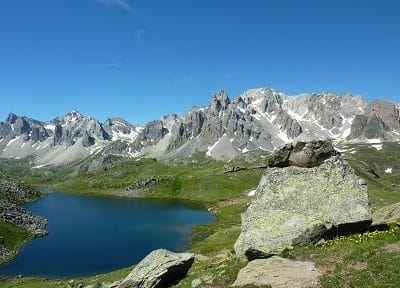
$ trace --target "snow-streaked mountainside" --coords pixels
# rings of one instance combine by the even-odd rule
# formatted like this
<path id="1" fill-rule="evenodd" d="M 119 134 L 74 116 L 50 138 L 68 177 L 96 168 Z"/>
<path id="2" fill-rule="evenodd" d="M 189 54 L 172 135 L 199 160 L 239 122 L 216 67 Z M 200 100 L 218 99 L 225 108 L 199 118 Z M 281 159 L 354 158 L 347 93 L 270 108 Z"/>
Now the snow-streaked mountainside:
<path id="1" fill-rule="evenodd" d="M 96 153 L 103 153 L 128 157 L 137 157 L 142 156 L 169 159 L 185 158 L 197 152 L 203 152 L 214 159 L 231 159 L 249 151 L 258 149 L 271 151 L 284 143 L 300 140 L 306 140 L 330 138 L 343 142 L 399 141 L 400 137 L 400 125 L 399 106 L 390 102 L 378 100 L 368 104 L 362 97 L 349 94 L 339 95 L 327 92 L 289 96 L 269 88 L 250 89 L 232 101 L 223 90 L 213 96 L 209 106 L 200 108 L 194 107 L 183 116 L 172 114 L 151 122 L 144 127 L 138 127 L 120 118 L 109 118 L 102 124 L 94 118 L 85 116 L 75 111 L 47 122 L 43 122 L 11 114 L 0 125 L 0 156 L 8 158 L 20 158 L 31 156 L 36 167 L 44 165 L 57 165 L 70 163 Z"/>

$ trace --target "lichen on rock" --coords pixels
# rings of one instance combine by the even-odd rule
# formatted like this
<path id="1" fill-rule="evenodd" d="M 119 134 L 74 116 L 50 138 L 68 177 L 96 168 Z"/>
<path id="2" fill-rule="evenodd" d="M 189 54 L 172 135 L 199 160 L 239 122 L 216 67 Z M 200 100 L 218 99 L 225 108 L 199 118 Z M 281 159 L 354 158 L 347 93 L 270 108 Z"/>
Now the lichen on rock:
<path id="1" fill-rule="evenodd" d="M 186 276 L 187 273 L 194 261 L 195 255 L 191 253 L 174 253 L 164 249 L 159 249 L 152 252 L 141 261 L 121 283 L 117 288 L 158 288 L 169 287 Z"/>
<path id="2" fill-rule="evenodd" d="M 306 246 L 317 242 L 322 238 L 362 231 L 367 229 L 371 221 L 371 214 L 366 186 L 364 181 L 356 175 L 348 163 L 339 156 L 332 156 L 317 167 L 307 168 L 292 166 L 281 168 L 268 168 L 262 177 L 253 199 L 246 212 L 242 214 L 242 228 L 241 233 L 235 244 L 236 254 L 241 257 L 245 256 L 249 259 L 264 258 L 278 254 L 285 249 L 290 249 L 295 245 Z"/>

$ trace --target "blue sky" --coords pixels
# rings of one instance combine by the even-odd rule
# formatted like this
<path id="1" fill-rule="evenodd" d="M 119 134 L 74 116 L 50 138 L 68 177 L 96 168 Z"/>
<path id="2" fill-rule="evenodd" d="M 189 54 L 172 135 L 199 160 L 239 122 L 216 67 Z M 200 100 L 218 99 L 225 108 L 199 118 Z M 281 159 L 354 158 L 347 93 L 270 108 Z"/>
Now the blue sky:
<path id="1" fill-rule="evenodd" d="M 73 110 L 105 120 L 109 116 L 120 116 L 134 123 L 142 124 L 168 113 L 187 111 L 192 105 L 207 105 L 214 93 L 223 88 L 233 98 L 250 88 L 267 86 L 291 95 L 296 93 L 330 91 L 341 93 L 348 91 L 363 95 L 369 100 L 380 98 L 400 102 L 400 1 L 334 0 L 275 0 L 75 0 L 2 0 L 0 6 L 0 119 L 4 119 L 10 111 L 42 120 L 46 120 Z"/>

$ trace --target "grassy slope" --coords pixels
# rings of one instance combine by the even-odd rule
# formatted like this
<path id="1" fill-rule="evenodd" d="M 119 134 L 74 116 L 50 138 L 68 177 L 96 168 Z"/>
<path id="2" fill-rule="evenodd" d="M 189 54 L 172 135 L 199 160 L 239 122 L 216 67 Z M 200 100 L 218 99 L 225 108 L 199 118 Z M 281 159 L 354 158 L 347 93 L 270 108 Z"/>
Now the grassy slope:
<path id="1" fill-rule="evenodd" d="M 14 225 L 0 220 L 0 245 L 2 245 L 12 252 L 12 255 L 6 259 L 0 259 L 0 264 L 6 262 L 5 260 L 9 260 L 15 256 L 23 244 L 28 240 L 33 239 L 33 235 L 25 230 Z"/>
<path id="2" fill-rule="evenodd" d="M 65 287 L 72 287 L 76 286 L 80 284 L 87 285 L 94 285 L 98 283 L 111 283 L 119 280 L 125 277 L 132 270 L 133 266 L 132 266 L 105 274 L 91 277 L 81 278 L 70 280 L 50 280 L 38 278 L 26 278 L 11 280 L 0 279 L 0 287 L 4 287 L 33 288 L 42 288 Z"/>
<path id="3" fill-rule="evenodd" d="M 112 165 L 112 167 L 97 172 L 85 173 L 77 177 L 60 182 L 35 180 L 35 184 L 50 186 L 55 189 L 75 193 L 109 194 L 131 196 L 123 188 L 139 179 L 151 176 L 169 176 L 171 181 L 157 184 L 144 192 L 147 197 L 167 197 L 193 200 L 201 203 L 212 211 L 217 217 L 216 221 L 210 224 L 197 226 L 191 240 L 191 251 L 208 256 L 202 261 L 196 261 L 189 273 L 188 277 L 179 283 L 178 287 L 190 287 L 192 280 L 210 275 L 214 278 L 209 287 L 227 287 L 233 282 L 239 269 L 247 264 L 234 258 L 233 245 L 240 231 L 240 213 L 245 211 L 249 200 L 245 192 L 257 186 L 262 170 L 250 170 L 229 174 L 222 174 L 225 163 L 216 162 L 200 165 L 171 166 L 149 160 L 143 160 L 138 162 L 131 161 Z M 324 275 L 321 279 L 323 287 L 399 287 L 400 275 L 398 265 L 400 258 L 400 233 L 398 228 L 387 232 L 354 236 L 329 242 L 321 247 L 297 248 L 284 254 L 284 256 L 296 259 L 307 259 L 315 262 Z M 396 158 L 400 144 L 384 144 L 384 150 L 379 151 L 368 145 L 352 145 L 358 150 L 356 154 L 345 153 L 356 172 L 367 181 L 371 203 L 374 209 L 400 201 L 399 183 L 400 159 Z M 4 285 L 14 283 L 16 287 L 37 287 L 28 285 L 35 282 L 39 288 L 41 281 L 28 279 L 17 282 L 5 281 Z M 381 178 L 375 179 L 364 169 L 360 160 L 372 165 Z M 111 274 L 102 276 L 104 281 L 111 282 L 118 278 Z M 393 174 L 383 173 L 388 166 L 393 168 Z M 242 161 L 228 165 L 252 165 Z M 63 287 L 67 282 L 58 281 L 58 286 Z"/>
<path id="4" fill-rule="evenodd" d="M 347 145 L 352 148 L 357 152 L 353 154 L 348 153 L 344 155 L 348 157 L 351 164 L 358 175 L 362 177 L 367 181 L 371 203 L 374 210 L 377 208 L 400 201 L 400 156 L 399 158 L 400 147 L 400 143 L 383 143 L 383 150 L 378 150 L 370 145 L 363 144 L 355 145 Z M 369 165 L 381 178 L 375 178 L 364 169 L 365 164 Z M 385 173 L 386 168 L 392 168 L 392 173 Z"/>

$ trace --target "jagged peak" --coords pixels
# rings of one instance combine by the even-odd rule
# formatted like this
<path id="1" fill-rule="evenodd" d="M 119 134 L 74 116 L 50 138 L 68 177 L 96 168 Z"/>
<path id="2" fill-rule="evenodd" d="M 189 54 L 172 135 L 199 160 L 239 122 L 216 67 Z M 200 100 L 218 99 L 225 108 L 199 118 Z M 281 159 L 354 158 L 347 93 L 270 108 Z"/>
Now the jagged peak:
<path id="1" fill-rule="evenodd" d="M 68 123 L 77 121 L 78 120 L 85 118 L 85 116 L 83 114 L 76 110 L 74 110 L 72 111 L 67 113 L 63 116 L 61 120 L 62 120 Z"/>
<path id="2" fill-rule="evenodd" d="M 11 112 L 10 112 L 7 118 L 6 117 L 6 122 L 12 123 L 16 122 L 15 121 L 18 117 L 17 115 Z"/>
<path id="3" fill-rule="evenodd" d="M 225 110 L 230 103 L 231 100 L 230 99 L 228 96 L 228 95 L 224 90 L 220 90 L 219 92 L 212 97 L 211 105 L 210 107 L 212 111 L 214 111 L 218 112 L 221 110 Z"/>
<path id="4" fill-rule="evenodd" d="M 111 117 L 106 119 L 105 124 L 109 126 L 119 125 L 122 126 L 135 126 L 123 118 L 121 117 Z"/>

